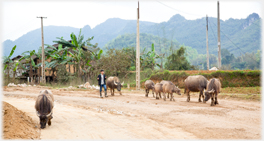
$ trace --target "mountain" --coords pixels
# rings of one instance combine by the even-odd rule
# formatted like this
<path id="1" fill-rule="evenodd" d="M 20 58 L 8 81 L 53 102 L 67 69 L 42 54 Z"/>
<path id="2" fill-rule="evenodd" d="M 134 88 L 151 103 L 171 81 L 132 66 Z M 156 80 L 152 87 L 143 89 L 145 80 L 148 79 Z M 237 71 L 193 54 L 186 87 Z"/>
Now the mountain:
<path id="1" fill-rule="evenodd" d="M 171 49 L 175 50 L 180 48 L 180 43 L 175 40 L 169 40 L 165 38 L 161 38 L 161 37 L 150 34 L 142 33 L 140 35 L 140 47 L 141 53 L 145 53 L 149 51 L 151 50 L 152 43 L 154 44 L 155 50 L 159 55 L 164 53 L 166 57 L 167 56 L 171 54 Z M 136 33 L 127 34 L 129 33 L 119 36 L 106 44 L 105 47 L 106 49 L 106 47 L 110 49 L 113 48 L 117 49 L 121 49 L 125 47 L 136 47 Z M 192 60 L 198 56 L 198 54 L 197 50 L 191 47 L 185 46 L 187 54 L 187 61 Z"/>
<path id="2" fill-rule="evenodd" d="M 16 40 L 14 41 L 8 40 L 4 41 L 3 46 L 3 51 L 5 56 L 9 55 L 9 54 L 11 50 L 14 45 L 17 45 L 17 47 L 13 55 L 13 57 L 19 55 L 25 51 L 32 50 L 37 50 L 41 45 L 41 32 L 40 28 L 35 30 L 34 30 L 27 33 L 22 36 Z M 56 37 L 62 37 L 65 39 L 70 39 L 70 34 L 73 32 L 77 34 L 78 32 L 79 34 L 79 29 L 71 27 L 61 26 L 45 26 L 44 29 L 44 44 L 54 44 L 52 41 L 56 40 Z"/>
<path id="3" fill-rule="evenodd" d="M 183 16 L 176 14 L 170 18 L 167 22 L 157 23 L 144 21 L 140 21 L 140 33 L 145 33 L 149 35 L 152 35 L 169 40 L 177 40 L 179 44 L 184 44 L 185 46 L 189 46 L 197 50 L 199 54 L 206 54 L 206 21 L 205 17 L 194 20 L 186 20 Z M 261 30 L 260 29 L 261 19 L 258 14 L 252 13 L 245 19 L 233 19 L 231 18 L 225 21 L 220 20 L 221 36 L 221 48 L 225 48 L 235 55 L 245 54 L 243 52 L 254 52 L 260 49 L 260 41 L 261 37 L 260 34 Z M 122 35 L 136 33 L 136 20 L 127 20 L 116 18 L 111 18 L 91 29 L 89 25 L 87 25 L 82 28 L 82 32 L 86 38 L 94 36 L 92 43 L 98 43 L 99 47 L 103 48 L 107 47 L 107 43 Z M 4 41 L 3 45 L 4 55 L 8 55 L 14 45 L 17 45 L 17 49 L 13 56 L 18 55 L 27 50 L 37 49 L 41 44 L 41 33 L 39 28 L 35 30 L 31 31 L 14 41 L 8 40 Z M 56 37 L 63 37 L 66 39 L 70 39 L 70 33 L 74 32 L 77 36 L 80 30 L 77 28 L 61 26 L 44 26 L 44 40 L 45 44 L 52 44 Z M 209 16 L 209 29 L 208 33 L 209 49 L 210 54 L 217 54 L 217 19 Z M 123 40 L 123 48 L 130 44 Z M 139 40 L 143 40 L 141 36 Z"/>

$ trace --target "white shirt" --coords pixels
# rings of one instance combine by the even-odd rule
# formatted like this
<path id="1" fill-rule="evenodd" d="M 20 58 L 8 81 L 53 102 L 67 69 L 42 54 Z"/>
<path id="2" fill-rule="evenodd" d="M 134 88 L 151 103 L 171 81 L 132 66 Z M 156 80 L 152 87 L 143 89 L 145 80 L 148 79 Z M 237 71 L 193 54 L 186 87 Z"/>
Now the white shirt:
<path id="1" fill-rule="evenodd" d="M 105 84 L 104 83 L 104 77 L 102 76 L 105 76 L 101 74 L 101 85 Z"/>

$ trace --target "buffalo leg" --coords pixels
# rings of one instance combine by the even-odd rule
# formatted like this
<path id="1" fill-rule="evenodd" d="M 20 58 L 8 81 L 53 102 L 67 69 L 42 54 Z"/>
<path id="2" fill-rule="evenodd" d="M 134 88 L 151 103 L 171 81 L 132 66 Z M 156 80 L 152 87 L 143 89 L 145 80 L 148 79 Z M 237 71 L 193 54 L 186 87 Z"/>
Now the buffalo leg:
<path id="1" fill-rule="evenodd" d="M 214 98 L 214 94 L 212 94 L 211 101 L 211 106 L 214 106 L 215 105 Z"/>
<path id="2" fill-rule="evenodd" d="M 203 103 L 205 103 L 203 91 L 201 91 L 202 99 L 203 99 Z"/>
<path id="3" fill-rule="evenodd" d="M 155 99 L 155 95 L 153 89 L 152 92 L 153 96 Z"/>
<path id="4" fill-rule="evenodd" d="M 173 93 L 171 93 L 171 102 L 172 100 L 175 101 Z"/>
<path id="5" fill-rule="evenodd" d="M 219 104 L 217 98 L 218 93 L 216 91 L 215 98 L 215 105 L 218 104 Z"/>
<path id="6" fill-rule="evenodd" d="M 113 97 L 114 95 L 114 89 L 112 89 L 113 91 Z"/>
<path id="7" fill-rule="evenodd" d="M 190 94 L 188 90 L 187 92 L 187 102 L 191 101 L 190 100 Z"/>
<path id="8" fill-rule="evenodd" d="M 49 119 L 48 124 L 50 127 L 51 123 L 51 119 Z"/>
<path id="9" fill-rule="evenodd" d="M 169 98 L 169 92 L 167 95 L 167 98 Z"/>
<path id="10" fill-rule="evenodd" d="M 156 93 L 156 99 L 159 99 L 158 95 L 160 94 L 158 93 Z"/>
<path id="11" fill-rule="evenodd" d="M 165 102 L 166 100 L 166 95 L 167 94 L 163 93 L 163 98 Z"/>
<path id="12" fill-rule="evenodd" d="M 161 92 L 159 92 L 159 97 L 162 98 L 161 96 Z"/>
<path id="13" fill-rule="evenodd" d="M 121 89 L 120 91 L 120 95 L 122 95 Z"/>
<path id="14" fill-rule="evenodd" d="M 199 96 L 198 102 L 203 102 L 201 100 L 202 92 L 203 91 L 200 91 Z"/>
<path id="15" fill-rule="evenodd" d="M 145 89 L 146 93 L 146 95 L 144 96 L 148 97 L 148 89 Z"/>

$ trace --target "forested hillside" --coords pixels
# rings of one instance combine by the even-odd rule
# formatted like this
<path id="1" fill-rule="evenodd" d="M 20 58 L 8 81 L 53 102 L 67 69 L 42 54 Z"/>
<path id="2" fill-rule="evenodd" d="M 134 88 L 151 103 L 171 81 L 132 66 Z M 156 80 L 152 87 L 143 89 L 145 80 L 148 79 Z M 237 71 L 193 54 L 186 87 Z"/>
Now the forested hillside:
<path id="1" fill-rule="evenodd" d="M 194 20 L 188 20 L 177 13 L 166 22 L 156 23 L 140 21 L 140 33 L 145 33 L 156 36 L 160 38 L 168 40 L 167 46 L 171 40 L 177 40 L 179 44 L 183 44 L 196 49 L 199 54 L 205 54 L 206 40 L 206 22 L 205 18 L 206 17 Z M 243 19 L 231 19 L 224 21 L 221 20 L 221 41 L 222 47 L 227 49 L 236 56 L 243 54 L 246 52 L 255 52 L 260 49 L 260 41 L 261 37 L 260 34 L 261 30 L 260 26 L 261 20 L 258 14 L 254 13 Z M 122 35 L 128 36 L 131 35 L 131 41 L 133 42 L 137 41 L 132 41 L 134 34 L 130 33 L 136 33 L 136 20 L 125 20 L 117 18 L 111 18 L 91 29 L 89 25 L 84 26 L 82 29 L 82 33 L 84 34 L 85 38 L 94 36 L 92 43 L 98 43 L 99 47 L 104 47 L 109 42 Z M 3 43 L 4 55 L 8 54 L 13 46 L 17 44 L 17 50 L 13 56 L 20 55 L 23 51 L 37 49 L 41 44 L 41 35 L 40 28 L 27 33 L 16 40 L 15 41 L 7 40 Z M 70 39 L 69 35 L 71 32 L 78 33 L 79 29 L 77 28 L 61 26 L 44 26 L 44 40 L 45 44 L 52 44 L 52 41 L 56 39 L 56 37 L 63 37 L 66 39 Z M 217 19 L 215 18 L 209 17 L 209 50 L 210 54 L 217 54 Z M 124 40 L 118 40 L 123 43 L 123 47 L 133 44 Z M 155 39 L 150 40 L 151 42 L 155 40 L 155 46 L 160 44 Z M 142 35 L 139 40 L 144 40 Z M 145 46 L 142 43 L 141 46 Z"/>

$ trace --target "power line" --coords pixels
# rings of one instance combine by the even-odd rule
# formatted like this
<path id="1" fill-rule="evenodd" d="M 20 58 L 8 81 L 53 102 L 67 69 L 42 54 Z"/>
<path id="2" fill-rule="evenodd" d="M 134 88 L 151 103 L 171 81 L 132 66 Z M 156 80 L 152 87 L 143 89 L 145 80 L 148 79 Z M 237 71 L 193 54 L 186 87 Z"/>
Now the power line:
<path id="1" fill-rule="evenodd" d="M 210 23 L 209 20 L 208 20 L 210 28 L 211 28 L 211 31 L 216 41 L 217 41 L 216 37 L 213 31 L 213 28 L 212 28 Z"/>
<path id="2" fill-rule="evenodd" d="M 159 3 L 167 7 L 179 12 L 191 15 L 197 16 L 201 16 L 204 17 L 201 15 L 193 14 L 182 11 L 174 8 L 163 3 L 159 1 L 156 1 Z"/>
<path id="3" fill-rule="evenodd" d="M 247 53 L 245 52 L 234 43 L 224 32 L 220 30 L 232 44 L 242 52 L 245 54 Z M 258 62 L 256 60 L 249 56 L 250 58 L 256 62 Z M 212 23 L 216 26 L 213 22 Z"/>

